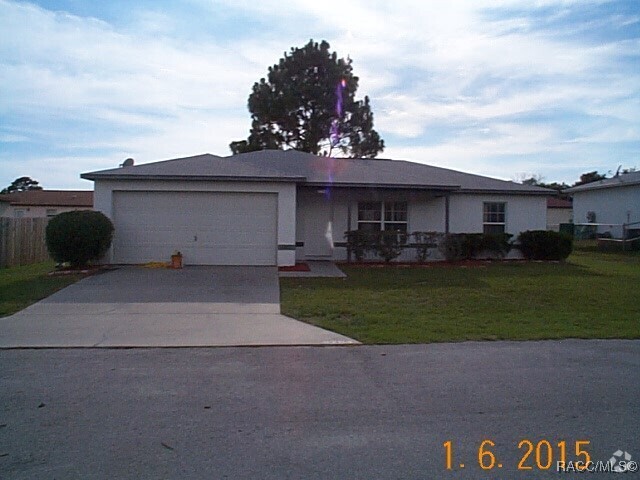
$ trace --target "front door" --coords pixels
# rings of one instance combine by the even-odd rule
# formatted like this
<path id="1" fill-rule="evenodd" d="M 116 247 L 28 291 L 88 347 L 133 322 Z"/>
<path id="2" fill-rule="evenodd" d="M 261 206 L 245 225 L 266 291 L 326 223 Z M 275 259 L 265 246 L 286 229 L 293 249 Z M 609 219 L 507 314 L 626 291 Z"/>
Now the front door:
<path id="1" fill-rule="evenodd" d="M 333 254 L 333 210 L 331 200 L 323 196 L 312 201 L 307 210 L 307 214 L 304 219 L 306 235 L 305 244 L 305 256 L 309 258 L 331 258 Z"/>

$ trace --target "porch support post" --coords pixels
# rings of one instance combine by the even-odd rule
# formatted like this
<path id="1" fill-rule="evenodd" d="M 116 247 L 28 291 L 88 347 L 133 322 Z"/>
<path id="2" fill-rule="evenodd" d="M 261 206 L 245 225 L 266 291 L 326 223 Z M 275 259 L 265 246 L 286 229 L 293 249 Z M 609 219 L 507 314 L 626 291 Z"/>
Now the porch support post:
<path id="1" fill-rule="evenodd" d="M 449 223 L 450 225 L 450 194 L 446 192 L 445 197 L 445 233 L 449 235 L 450 228 Z"/>
<path id="2" fill-rule="evenodd" d="M 350 231 L 352 230 L 352 226 L 351 205 L 351 200 L 350 196 L 347 196 L 348 200 L 347 199 L 348 204 L 347 209 L 347 230 Z M 352 252 L 351 251 L 351 245 L 350 238 L 348 237 L 346 238 L 347 242 L 347 263 L 351 263 Z"/>

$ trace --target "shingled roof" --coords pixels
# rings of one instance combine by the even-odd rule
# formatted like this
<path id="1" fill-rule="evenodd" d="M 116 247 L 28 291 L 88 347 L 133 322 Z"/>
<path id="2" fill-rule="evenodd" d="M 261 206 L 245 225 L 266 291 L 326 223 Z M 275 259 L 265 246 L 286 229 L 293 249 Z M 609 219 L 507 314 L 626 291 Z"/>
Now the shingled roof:
<path id="1" fill-rule="evenodd" d="M 564 190 L 565 193 L 573 193 L 585 191 L 610 188 L 614 188 L 633 185 L 640 185 L 640 171 L 636 172 L 631 172 L 617 175 L 611 178 L 601 180 L 577 186 Z"/>
<path id="2" fill-rule="evenodd" d="M 5 202 L 15 206 L 35 206 L 82 207 L 93 208 L 93 191 L 59 190 L 28 190 L 0 195 L 0 202 Z"/>
<path id="3" fill-rule="evenodd" d="M 301 185 L 315 186 L 401 188 L 434 189 L 484 193 L 513 193 L 550 195 L 549 189 L 506 181 L 408 161 L 384 159 L 351 159 L 323 157 L 293 150 L 265 150 L 224 157 L 207 154 L 87 173 L 81 177 L 90 180 L 113 179 L 140 179 L 223 180 L 250 181 L 275 181 L 294 182 Z"/>
<path id="4" fill-rule="evenodd" d="M 547 208 L 563 208 L 570 209 L 574 206 L 571 200 L 555 197 L 551 197 L 547 199 Z"/>

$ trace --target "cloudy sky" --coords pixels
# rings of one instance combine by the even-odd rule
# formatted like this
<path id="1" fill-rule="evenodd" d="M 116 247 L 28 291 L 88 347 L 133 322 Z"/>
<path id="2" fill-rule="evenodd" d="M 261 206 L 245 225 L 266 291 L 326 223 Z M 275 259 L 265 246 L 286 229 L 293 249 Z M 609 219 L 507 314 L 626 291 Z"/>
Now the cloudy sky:
<path id="1" fill-rule="evenodd" d="M 47 188 L 92 188 L 92 183 L 78 178 L 81 172 L 114 167 L 130 156 L 140 163 L 207 152 L 227 156 L 229 141 L 246 138 L 250 124 L 246 103 L 252 85 L 292 46 L 301 47 L 310 39 L 328 41 L 339 56 L 353 58 L 354 72 L 361 78 L 357 97 L 370 96 L 376 127 L 387 145 L 381 157 L 410 160 L 508 179 L 522 179 L 524 175 L 539 174 L 547 181 L 574 182 L 584 171 L 615 171 L 618 165 L 640 168 L 640 1 L 496 0 L 441 1 L 315 0 L 127 0 L 91 1 L 71 0 L 20 2 L 0 0 L 0 188 L 19 176 L 32 176 Z"/>

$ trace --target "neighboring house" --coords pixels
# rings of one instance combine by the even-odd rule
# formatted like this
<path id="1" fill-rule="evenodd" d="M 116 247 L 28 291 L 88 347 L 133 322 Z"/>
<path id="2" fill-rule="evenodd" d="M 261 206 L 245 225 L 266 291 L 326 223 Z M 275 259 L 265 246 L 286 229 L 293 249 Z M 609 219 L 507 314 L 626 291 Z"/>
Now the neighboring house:
<path id="1" fill-rule="evenodd" d="M 0 195 L 0 217 L 27 218 L 51 217 L 63 212 L 78 210 L 93 209 L 93 191 L 87 191 L 55 190 L 28 190 L 26 191 L 16 192 Z"/>
<path id="2" fill-rule="evenodd" d="M 564 199 L 557 197 L 549 197 L 547 200 L 547 230 L 559 231 L 560 224 L 571 223 L 573 222 L 573 206 L 571 200 Z"/>
<path id="3" fill-rule="evenodd" d="M 570 188 L 563 192 L 573 195 L 574 222 L 577 224 L 592 223 L 597 225 L 597 232 L 601 234 L 608 232 L 615 238 L 623 238 L 623 224 L 632 224 L 640 221 L 640 172 L 631 172 L 633 173 L 620 174 L 614 177 Z M 630 225 L 630 229 L 640 231 L 640 225 Z"/>
<path id="4" fill-rule="evenodd" d="M 111 218 L 115 226 L 114 240 L 106 261 L 125 264 L 164 261 L 176 250 L 183 254 L 185 264 L 288 265 L 311 259 L 347 259 L 344 231 L 358 229 L 381 230 L 460 232 L 507 232 L 515 235 L 524 230 L 546 228 L 546 202 L 551 190 L 405 161 L 374 159 L 342 159 L 322 157 L 296 151 L 267 150 L 225 157 L 208 154 L 82 174 L 82 178 L 95 181 L 95 208 Z"/>

